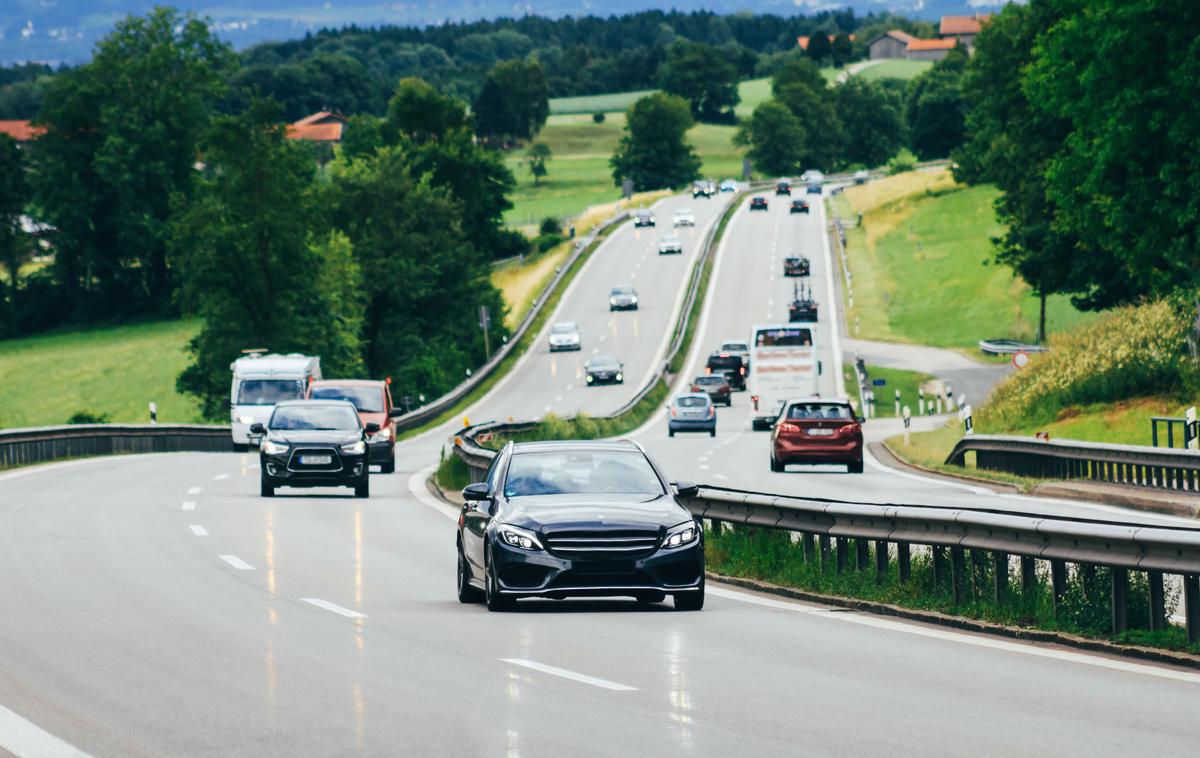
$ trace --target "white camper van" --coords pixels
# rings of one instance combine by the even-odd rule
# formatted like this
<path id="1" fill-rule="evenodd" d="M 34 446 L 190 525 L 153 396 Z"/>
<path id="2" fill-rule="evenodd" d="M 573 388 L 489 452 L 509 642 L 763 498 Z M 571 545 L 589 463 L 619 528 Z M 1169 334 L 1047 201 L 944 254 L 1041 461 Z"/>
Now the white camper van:
<path id="1" fill-rule="evenodd" d="M 232 439 L 235 449 L 243 449 L 251 443 L 249 428 L 254 423 L 267 423 L 276 403 L 285 400 L 304 399 L 309 381 L 322 379 L 319 357 L 291 354 L 285 355 L 265 354 L 261 351 L 246 351 L 246 355 L 232 362 L 231 413 Z"/>

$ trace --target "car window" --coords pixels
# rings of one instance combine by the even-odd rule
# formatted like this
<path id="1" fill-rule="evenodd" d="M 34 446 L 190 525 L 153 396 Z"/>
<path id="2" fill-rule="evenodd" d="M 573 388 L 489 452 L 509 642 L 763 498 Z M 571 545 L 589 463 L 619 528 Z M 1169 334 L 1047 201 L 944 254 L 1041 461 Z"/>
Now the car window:
<path id="1" fill-rule="evenodd" d="M 305 386 L 303 381 L 294 379 L 248 379 L 242 381 L 239 387 L 237 403 L 241 405 L 273 405 L 284 400 L 303 399 Z"/>
<path id="2" fill-rule="evenodd" d="M 351 402 L 360 412 L 375 413 L 380 413 L 384 411 L 384 402 L 383 393 L 379 387 L 327 386 L 319 386 L 312 389 L 310 398 L 316 400 L 345 400 Z"/>
<path id="3" fill-rule="evenodd" d="M 699 408 L 706 407 L 710 402 L 707 397 L 693 396 L 684 396 L 676 399 L 676 406 L 683 408 Z"/>
<path id="4" fill-rule="evenodd" d="M 576 331 L 576 326 L 573 324 L 559 324 L 552 327 L 552 333 L 557 334 L 569 334 Z"/>
<path id="5" fill-rule="evenodd" d="M 361 428 L 358 415 L 352 408 L 341 405 L 315 405 L 294 405 L 277 407 L 272 415 L 268 426 L 271 430 L 288 431 L 313 430 L 336 430 L 355 431 Z"/>
<path id="6" fill-rule="evenodd" d="M 595 494 L 608 493 L 650 495 L 664 495 L 663 486 L 644 455 L 637 452 L 599 451 L 517 452 L 511 456 L 504 488 L 504 497 L 569 494 Z"/>
<path id="7" fill-rule="evenodd" d="M 756 336 L 756 345 L 760 347 L 773 346 L 812 346 L 812 334 L 811 329 L 794 327 L 775 328 L 759 330 Z"/>
<path id="8" fill-rule="evenodd" d="M 813 420 L 824 419 L 847 420 L 851 419 L 852 415 L 848 406 L 829 403 L 798 403 L 789 407 L 787 414 L 788 420 L 801 420 L 808 419 Z"/>

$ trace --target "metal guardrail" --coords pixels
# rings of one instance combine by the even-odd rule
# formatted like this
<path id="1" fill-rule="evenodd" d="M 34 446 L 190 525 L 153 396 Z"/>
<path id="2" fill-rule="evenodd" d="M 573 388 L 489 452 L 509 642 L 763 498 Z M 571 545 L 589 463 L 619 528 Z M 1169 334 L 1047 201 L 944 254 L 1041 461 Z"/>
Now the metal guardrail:
<path id="1" fill-rule="evenodd" d="M 972 435 L 961 438 L 944 462 L 948 465 L 965 466 L 965 455 L 974 452 L 977 468 L 1043 478 L 1080 479 L 1192 493 L 1200 492 L 1200 455 L 1198 451 L 1065 440 L 1042 440 L 1016 436 L 994 435 Z"/>
<path id="2" fill-rule="evenodd" d="M 549 299 L 562 283 L 568 272 L 587 248 L 592 244 L 609 228 L 631 217 L 627 211 L 621 211 L 595 228 L 586 236 L 578 239 L 575 250 L 565 263 L 561 265 L 554 279 L 543 290 L 506 343 L 482 366 L 469 377 L 453 389 L 423 406 L 401 416 L 396 419 L 397 428 L 402 431 L 419 426 L 443 413 L 458 403 L 490 376 L 516 347 L 534 322 Z"/>
<path id="3" fill-rule="evenodd" d="M 0 431 L 0 468 L 26 465 L 66 458 L 124 454 L 168 452 L 228 452 L 231 448 L 231 431 L 228 426 L 91 424 L 44 427 Z"/>

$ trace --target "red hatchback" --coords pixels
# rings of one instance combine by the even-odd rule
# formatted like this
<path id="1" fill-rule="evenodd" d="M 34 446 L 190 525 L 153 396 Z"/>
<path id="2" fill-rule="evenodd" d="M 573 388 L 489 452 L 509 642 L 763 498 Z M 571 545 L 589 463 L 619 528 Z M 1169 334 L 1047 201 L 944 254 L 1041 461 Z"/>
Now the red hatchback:
<path id="1" fill-rule="evenodd" d="M 346 400 L 354 405 L 363 424 L 376 423 L 380 430 L 368 438 L 368 463 L 380 465 L 382 473 L 393 473 L 395 469 L 394 450 L 397 432 L 395 420 L 404 411 L 393 406 L 390 394 L 389 382 L 372 380 L 320 380 L 309 383 L 307 398 L 321 400 Z"/>
<path id="2" fill-rule="evenodd" d="M 787 464 L 846 464 L 850 473 L 863 473 L 863 439 L 860 421 L 847 401 L 810 398 L 788 402 L 772 429 L 770 463 L 771 471 L 782 472 Z"/>

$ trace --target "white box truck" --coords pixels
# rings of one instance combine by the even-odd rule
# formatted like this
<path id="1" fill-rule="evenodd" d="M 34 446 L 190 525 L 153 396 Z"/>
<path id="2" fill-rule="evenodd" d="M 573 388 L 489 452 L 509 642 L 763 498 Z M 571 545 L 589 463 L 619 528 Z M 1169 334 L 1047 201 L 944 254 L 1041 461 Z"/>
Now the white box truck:
<path id="1" fill-rule="evenodd" d="M 771 428 L 785 402 L 794 398 L 818 395 L 821 367 L 818 357 L 814 324 L 787 324 L 755 325 L 750 335 L 751 369 L 748 389 L 752 406 L 752 428 L 759 431 Z"/>
<path id="2" fill-rule="evenodd" d="M 298 354 L 280 355 L 251 350 L 231 364 L 232 375 L 231 398 L 231 427 L 234 450 L 243 450 L 252 443 L 248 428 L 255 423 L 266 424 L 277 402 L 304 398 L 309 381 L 321 379 L 320 358 Z"/>

